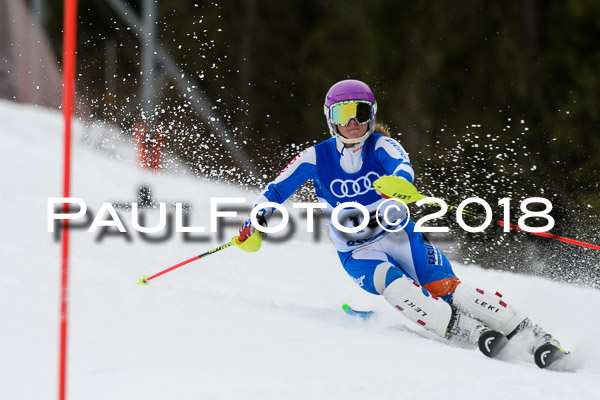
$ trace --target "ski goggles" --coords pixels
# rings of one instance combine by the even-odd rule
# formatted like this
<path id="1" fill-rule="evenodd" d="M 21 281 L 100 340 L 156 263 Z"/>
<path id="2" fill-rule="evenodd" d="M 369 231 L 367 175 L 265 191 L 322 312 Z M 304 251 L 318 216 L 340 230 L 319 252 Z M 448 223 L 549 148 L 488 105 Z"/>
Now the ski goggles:
<path id="1" fill-rule="evenodd" d="M 329 107 L 329 110 L 325 106 L 325 111 L 330 121 L 341 126 L 347 126 L 352 118 L 360 125 L 363 125 L 371 121 L 374 115 L 376 109 L 376 105 L 371 105 L 369 101 L 355 100 L 351 101 L 347 101 L 336 103 Z"/>

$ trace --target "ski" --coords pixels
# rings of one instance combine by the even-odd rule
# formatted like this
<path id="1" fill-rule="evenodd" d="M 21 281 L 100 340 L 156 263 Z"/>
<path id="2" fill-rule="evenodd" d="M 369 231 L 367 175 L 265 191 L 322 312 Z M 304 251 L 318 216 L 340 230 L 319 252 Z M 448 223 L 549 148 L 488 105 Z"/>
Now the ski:
<path id="1" fill-rule="evenodd" d="M 502 333 L 492 330 L 488 330 L 481 334 L 478 341 L 478 345 L 479 349 L 482 353 L 488 357 L 493 358 L 497 356 L 506 345 L 508 343 L 508 339 Z"/>
<path id="2" fill-rule="evenodd" d="M 374 313 L 373 311 L 362 311 L 356 310 L 351 307 L 347 304 L 343 304 L 342 308 L 346 314 L 354 317 L 358 317 L 364 320 L 369 320 L 367 319 L 371 318 Z"/>
<path id="3" fill-rule="evenodd" d="M 537 366 L 542 369 L 549 368 L 557 361 L 562 359 L 570 353 L 568 352 L 558 345 L 551 343 L 545 343 L 536 349 L 533 355 L 534 361 Z M 481 352 L 485 355 L 491 358 L 494 358 L 501 353 L 510 340 L 507 337 L 498 332 L 490 330 L 485 332 L 480 336 L 478 345 Z"/>
<path id="4" fill-rule="evenodd" d="M 509 342 L 508 338 L 500 332 L 492 330 L 487 330 L 481 334 L 478 340 L 478 348 L 484 355 L 490 358 L 494 358 L 500 354 Z M 546 343 L 538 348 L 534 354 L 534 360 L 536 365 L 540 368 L 551 368 L 552 364 L 570 354 L 561 347 L 550 343 Z M 365 320 L 370 319 L 375 313 L 374 311 L 360 310 L 356 310 L 347 304 L 343 304 L 342 309 L 347 315 Z"/>
<path id="5" fill-rule="evenodd" d="M 535 351 L 534 356 L 534 360 L 536 364 L 539 368 L 547 368 L 552 366 L 552 364 L 570 354 L 562 348 L 551 343 L 546 343 L 541 346 Z"/>

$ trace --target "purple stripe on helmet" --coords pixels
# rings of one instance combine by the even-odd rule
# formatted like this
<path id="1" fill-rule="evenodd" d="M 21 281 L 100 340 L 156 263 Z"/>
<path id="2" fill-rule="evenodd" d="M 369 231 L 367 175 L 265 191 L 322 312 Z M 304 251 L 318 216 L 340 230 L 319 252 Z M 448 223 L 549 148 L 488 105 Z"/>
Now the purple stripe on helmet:
<path id="1" fill-rule="evenodd" d="M 356 100 L 366 100 L 373 104 L 377 103 L 374 96 L 369 86 L 362 82 L 361 81 L 349 79 L 338 82 L 331 87 L 326 95 L 325 106 L 329 107 L 333 104 L 341 101 Z"/>

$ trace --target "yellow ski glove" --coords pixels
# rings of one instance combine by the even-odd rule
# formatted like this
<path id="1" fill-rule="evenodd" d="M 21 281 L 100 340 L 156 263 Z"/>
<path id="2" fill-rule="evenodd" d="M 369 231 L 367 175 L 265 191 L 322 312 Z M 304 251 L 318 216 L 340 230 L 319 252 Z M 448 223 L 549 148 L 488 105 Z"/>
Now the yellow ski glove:
<path id="1" fill-rule="evenodd" d="M 252 224 L 251 219 L 247 219 L 241 227 L 239 231 L 239 236 L 234 238 L 234 242 L 238 248 L 244 251 L 249 252 L 255 252 L 259 250 L 262 244 L 263 232 L 256 229 Z M 259 212 L 256 218 L 260 225 L 267 227 L 266 219 L 263 212 Z"/>

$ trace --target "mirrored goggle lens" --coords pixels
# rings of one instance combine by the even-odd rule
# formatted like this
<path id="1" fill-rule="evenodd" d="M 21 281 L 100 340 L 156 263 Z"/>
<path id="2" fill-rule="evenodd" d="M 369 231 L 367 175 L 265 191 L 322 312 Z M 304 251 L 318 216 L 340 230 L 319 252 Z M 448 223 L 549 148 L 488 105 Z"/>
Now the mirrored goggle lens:
<path id="1" fill-rule="evenodd" d="M 337 103 L 331 106 L 330 113 L 330 120 L 337 125 L 347 126 L 352 118 L 356 120 L 358 124 L 362 125 L 368 123 L 372 117 L 372 108 L 370 103 L 366 102 L 358 102 L 355 101 L 351 102 L 347 102 Z"/>

